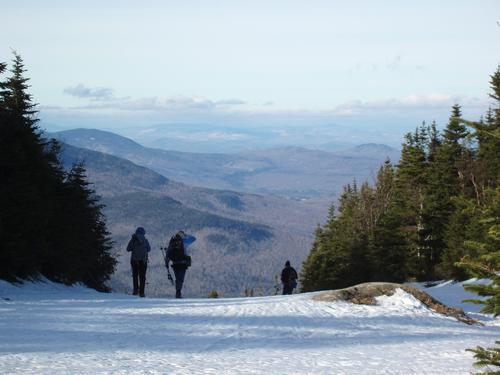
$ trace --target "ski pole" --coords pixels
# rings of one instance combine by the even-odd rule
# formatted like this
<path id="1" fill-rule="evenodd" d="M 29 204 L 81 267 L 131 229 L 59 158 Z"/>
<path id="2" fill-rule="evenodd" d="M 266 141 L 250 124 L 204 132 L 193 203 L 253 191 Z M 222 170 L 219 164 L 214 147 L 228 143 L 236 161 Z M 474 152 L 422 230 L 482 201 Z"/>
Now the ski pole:
<path id="1" fill-rule="evenodd" d="M 165 266 L 167 270 L 167 277 L 169 281 L 170 281 L 172 285 L 174 285 L 174 281 L 170 272 L 169 267 L 167 261 L 165 248 L 164 247 L 160 247 L 160 248 L 162 252 L 165 264 Z"/>

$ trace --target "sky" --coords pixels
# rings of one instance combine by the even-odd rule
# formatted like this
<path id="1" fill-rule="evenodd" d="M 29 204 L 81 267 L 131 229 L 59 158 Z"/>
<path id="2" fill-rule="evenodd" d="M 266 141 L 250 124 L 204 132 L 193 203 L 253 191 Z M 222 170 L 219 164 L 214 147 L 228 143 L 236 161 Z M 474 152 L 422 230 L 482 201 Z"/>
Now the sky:
<path id="1" fill-rule="evenodd" d="M 154 125 L 180 123 L 240 127 L 313 127 L 339 124 L 358 130 L 376 131 L 389 130 L 395 134 L 434 118 L 443 125 L 454 103 L 462 104 L 465 115 L 476 118 L 488 107 L 489 78 L 500 62 L 500 2 L 496 0 L 451 0 L 414 2 L 397 0 L 322 1 L 270 0 L 240 1 L 173 1 L 89 0 L 82 2 L 50 0 L 22 0 L 2 3 L 2 23 L 6 32 L 0 34 L 0 61 L 11 60 L 11 47 L 23 56 L 31 83 L 31 92 L 39 105 L 40 117 L 48 129 L 68 128 L 76 126 L 106 128 L 146 128 Z"/>

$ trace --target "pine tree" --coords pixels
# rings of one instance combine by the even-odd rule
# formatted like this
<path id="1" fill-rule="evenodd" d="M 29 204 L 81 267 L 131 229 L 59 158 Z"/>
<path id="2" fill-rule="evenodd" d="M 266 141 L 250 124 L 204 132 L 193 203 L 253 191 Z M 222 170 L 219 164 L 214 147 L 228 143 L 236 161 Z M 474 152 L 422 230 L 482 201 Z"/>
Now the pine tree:
<path id="1" fill-rule="evenodd" d="M 320 273 L 318 272 L 323 262 L 323 257 L 319 249 L 320 245 L 324 240 L 323 229 L 320 225 L 318 225 L 315 232 L 315 238 L 308 256 L 306 260 L 304 261 L 300 275 L 301 292 L 306 292 L 320 290 Z M 328 222 L 331 223 L 334 218 L 334 208 L 332 204 L 329 211 L 329 217 Z"/>
<path id="2" fill-rule="evenodd" d="M 500 65 L 496 72 L 491 76 L 490 85 L 492 92 L 488 95 L 497 102 L 494 110 L 489 110 L 486 116 L 486 120 L 484 124 L 469 122 L 464 122 L 476 129 L 479 143 L 478 156 L 485 166 L 486 173 L 488 177 L 486 182 L 487 186 L 494 188 L 498 185 L 500 177 L 500 95 Z"/>
<path id="3" fill-rule="evenodd" d="M 473 352 L 476 360 L 474 364 L 475 368 L 485 369 L 485 371 L 480 374 L 489 375 L 500 375 L 500 341 L 496 341 L 495 343 L 498 347 L 484 348 L 479 346 L 474 349 L 467 349 L 467 351 Z M 496 367 L 498 369 L 491 368 L 490 366 Z"/>
<path id="4" fill-rule="evenodd" d="M 3 85 L 7 90 L 2 91 L 4 105 L 14 117 L 23 118 L 25 126 L 27 126 L 32 130 L 37 130 L 36 123 L 39 121 L 35 118 L 36 112 L 35 107 L 37 106 L 32 101 L 32 97 L 27 91 L 30 86 L 26 83 L 30 80 L 23 75 L 26 71 L 23 60 L 20 55 L 13 51 L 14 56 L 13 61 L 13 67 L 11 71 L 12 74 Z"/>
<path id="5" fill-rule="evenodd" d="M 104 283 L 112 273 L 116 262 L 110 254 L 111 245 L 99 203 L 85 179 L 84 165 L 77 165 L 67 176 L 58 160 L 59 146 L 56 141 L 48 141 L 43 138 L 37 127 L 36 111 L 31 96 L 27 91 L 29 87 L 21 57 L 15 52 L 10 77 L 0 83 L 0 181 L 0 242 L 2 246 L 0 253 L 0 278 L 11 280 L 30 278 L 42 275 L 53 280 L 69 283 L 80 281 L 96 289 L 105 289 Z M 5 71 L 5 64 L 0 64 L 0 73 Z"/>
<path id="6" fill-rule="evenodd" d="M 401 157 L 395 176 L 395 183 L 394 204 L 398 211 L 402 233 L 404 233 L 407 243 L 407 262 L 408 272 L 419 280 L 428 280 L 433 270 L 429 267 L 431 255 L 429 253 L 426 243 L 426 234 L 424 224 L 424 213 L 426 209 L 426 203 L 425 198 L 427 179 L 427 158 L 426 153 L 427 135 L 426 127 L 424 123 L 421 127 L 416 129 L 414 133 L 408 133 L 405 137 L 406 142 L 403 145 Z"/>
<path id="7" fill-rule="evenodd" d="M 85 167 L 82 161 L 74 165 L 68 175 L 66 182 L 70 191 L 68 204 L 70 201 L 76 211 L 72 213 L 67 212 L 66 217 L 72 216 L 72 224 L 75 228 L 72 232 L 77 234 L 72 238 L 73 246 L 74 258 L 77 262 L 73 261 L 80 270 L 79 280 L 91 287 L 100 290 L 106 290 L 104 283 L 108 280 L 110 276 L 115 270 L 116 262 L 110 252 L 112 248 L 112 242 L 106 227 L 105 217 L 102 214 L 103 205 L 99 204 L 99 198 L 91 188 L 87 181 Z"/>
<path id="8" fill-rule="evenodd" d="M 494 191 L 490 191 L 491 199 L 483 213 L 484 217 L 483 221 L 487 226 L 487 230 L 483 241 L 466 241 L 466 246 L 474 250 L 478 255 L 473 257 L 469 256 L 464 256 L 459 264 L 474 276 L 484 278 L 491 278 L 491 283 L 484 285 L 470 284 L 463 286 L 467 290 L 475 293 L 487 299 L 475 300 L 466 300 L 470 302 L 484 305 L 482 312 L 492 314 L 496 317 L 500 315 L 500 187 Z M 477 348 L 468 350 L 475 353 L 476 362 L 475 366 L 481 368 L 487 368 L 487 373 L 491 370 L 490 366 L 496 367 L 496 373 L 500 372 L 500 341 L 496 341 L 497 347 L 491 348 L 475 347 Z"/>
<path id="9" fill-rule="evenodd" d="M 336 213 L 331 209 L 327 225 L 317 229 L 315 240 L 309 256 L 304 263 L 301 279 L 304 291 L 342 287 L 356 282 L 372 280 L 401 281 L 410 279 L 428 280 L 439 277 L 462 279 L 469 275 L 455 264 L 461 259 L 489 259 L 496 253 L 490 249 L 486 254 L 482 254 L 479 247 L 469 245 L 485 243 L 483 210 L 488 206 L 490 192 L 497 187 L 500 169 L 500 67 L 491 78 L 492 98 L 498 101 L 498 106 L 487 113 L 484 120 L 473 122 L 463 120 L 460 105 L 454 105 L 448 122 L 443 132 L 439 133 L 435 121 L 429 127 L 424 123 L 413 132 L 406 134 L 399 163 L 394 170 L 388 161 L 379 172 L 375 186 L 363 183 L 359 189 L 356 182 L 345 187 Z M 466 126 L 476 129 L 472 134 Z"/>
<path id="10" fill-rule="evenodd" d="M 465 241 L 468 239 L 480 240 L 483 236 L 484 229 L 480 216 L 480 208 L 475 204 L 473 200 L 462 194 L 451 199 L 454 209 L 447 221 L 444 236 L 446 247 L 442 255 L 441 262 L 439 266 L 439 273 L 442 277 L 447 279 L 464 280 L 470 276 L 462 268 L 457 266 L 456 263 L 466 255 L 474 257 L 478 255 L 473 250 L 465 246 Z"/>
<path id="11" fill-rule="evenodd" d="M 366 232 L 363 228 L 363 221 L 360 215 L 361 199 L 362 193 L 358 189 L 355 181 L 352 186 L 347 184 L 339 201 L 338 216 L 334 215 L 332 209 L 327 224 L 323 227 L 317 229 L 312 251 L 304 263 L 301 276 L 302 291 L 334 289 L 345 287 L 369 280 L 369 268 L 367 260 L 368 237 Z"/>
<path id="12" fill-rule="evenodd" d="M 3 182 L 0 186 L 0 200 L 2 209 L 0 213 L 0 226 L 1 242 L 4 248 L 0 256 L 0 277 L 7 278 L 35 276 L 39 267 L 39 261 L 47 250 L 46 234 L 49 217 L 47 213 L 53 200 L 51 194 L 57 182 L 53 172 L 53 163 L 56 159 L 38 133 L 36 127 L 37 121 L 30 95 L 25 93 L 28 79 L 24 77 L 24 65 L 19 55 L 14 54 L 11 76 L 1 84 L 1 99 L 3 115 L 0 124 L 0 178 Z"/>
<path id="13" fill-rule="evenodd" d="M 397 207 L 395 207 L 393 198 L 395 190 L 395 178 L 394 169 L 388 159 L 379 170 L 375 186 L 375 197 L 374 202 L 377 214 L 373 228 L 369 233 L 369 242 L 368 257 L 370 269 L 371 281 L 404 282 L 408 276 L 407 263 L 407 243 L 401 228 L 401 219 L 398 212 Z"/>

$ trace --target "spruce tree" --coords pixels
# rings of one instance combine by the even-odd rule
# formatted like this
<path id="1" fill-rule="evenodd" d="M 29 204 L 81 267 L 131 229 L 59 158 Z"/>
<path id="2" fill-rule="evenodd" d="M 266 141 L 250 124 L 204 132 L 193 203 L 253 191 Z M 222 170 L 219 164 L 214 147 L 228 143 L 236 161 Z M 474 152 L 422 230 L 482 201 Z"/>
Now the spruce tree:
<path id="1" fill-rule="evenodd" d="M 369 237 L 368 260 L 370 269 L 371 281 L 401 282 L 406 280 L 408 271 L 407 268 L 407 243 L 401 228 L 401 220 L 398 209 L 394 204 L 395 182 L 395 176 L 394 169 L 390 161 L 386 160 L 384 164 L 379 170 L 374 190 L 375 194 L 374 204 L 376 208 L 375 222 L 373 228 L 369 233 Z"/>
<path id="2" fill-rule="evenodd" d="M 304 263 L 301 278 L 302 291 L 307 291 L 344 288 L 365 281 L 369 279 L 367 256 L 368 238 L 367 233 L 363 229 L 363 222 L 360 215 L 360 193 L 355 182 L 351 185 L 347 185 L 339 201 L 338 215 L 336 217 L 332 212 L 326 225 L 316 231 L 316 237 L 312 251 Z"/>
<path id="3" fill-rule="evenodd" d="M 85 284 L 97 289 L 105 289 L 104 282 L 108 280 L 110 275 L 114 272 L 116 261 L 111 254 L 112 244 L 110 234 L 107 230 L 104 216 L 102 214 L 103 205 L 99 204 L 99 198 L 94 191 L 87 180 L 85 167 L 83 161 L 74 165 L 68 174 L 66 182 L 69 189 L 68 202 L 72 204 L 75 212 L 72 213 L 72 225 L 74 226 L 77 237 L 71 239 L 74 243 L 73 247 L 74 257 L 79 262 L 75 262 L 81 273 L 80 278 Z"/>
<path id="4" fill-rule="evenodd" d="M 28 79 L 24 77 L 24 65 L 20 56 L 15 53 L 10 77 L 2 82 L 1 89 L 2 116 L 0 124 L 0 178 L 3 182 L 0 186 L 0 196 L 2 209 L 0 213 L 0 226 L 1 242 L 4 248 L 0 256 L 0 274 L 2 278 L 27 277 L 36 275 L 39 268 L 39 263 L 47 249 L 46 237 L 50 215 L 47 214 L 53 200 L 52 192 L 57 182 L 53 174 L 52 163 L 56 160 L 55 156 L 49 153 L 36 128 L 37 121 L 30 95 L 26 93 Z"/>
<path id="5" fill-rule="evenodd" d="M 470 284 L 463 286 L 467 290 L 476 293 L 486 299 L 480 299 L 466 300 L 469 302 L 485 305 L 481 312 L 491 314 L 496 317 L 500 315 L 500 187 L 493 191 L 489 191 L 490 200 L 483 211 L 484 219 L 481 221 L 486 224 L 486 232 L 483 241 L 466 241 L 466 246 L 474 251 L 478 255 L 474 256 L 464 256 L 458 265 L 462 267 L 473 276 L 492 279 L 490 283 L 481 285 L 475 284 Z M 489 348 L 478 347 L 468 350 L 476 354 L 474 356 L 476 359 L 475 366 L 479 368 L 486 368 L 486 374 L 500 372 L 500 341 L 496 341 L 497 346 Z"/>
<path id="6" fill-rule="evenodd" d="M 484 124 L 465 122 L 469 125 L 476 129 L 479 143 L 478 156 L 484 165 L 487 178 L 485 182 L 488 187 L 495 188 L 498 184 L 500 177 L 500 90 L 500 65 L 490 79 L 490 86 L 492 91 L 489 95 L 496 103 L 496 108 L 489 110 L 486 116 L 486 120 Z"/>
<path id="7" fill-rule="evenodd" d="M 403 145 L 400 162 L 397 167 L 395 178 L 395 186 L 394 203 L 398 210 L 398 216 L 400 217 L 401 229 L 407 241 L 408 266 L 408 271 L 418 279 L 425 280 L 429 278 L 433 271 L 429 268 L 429 260 L 431 256 L 426 245 L 426 227 L 424 227 L 424 213 L 426 209 L 425 193 L 427 180 L 427 171 L 426 140 L 425 123 L 421 127 L 416 129 L 415 133 L 408 133 L 405 138 L 406 142 Z"/>
<path id="8" fill-rule="evenodd" d="M 105 289 L 104 283 L 114 271 L 115 261 L 109 252 L 111 245 L 98 200 L 87 186 L 83 165 L 77 165 L 67 176 L 58 160 L 59 146 L 56 141 L 46 141 L 38 130 L 35 106 L 30 95 L 27 91 L 29 87 L 22 58 L 14 52 L 11 75 L 0 83 L 0 182 L 0 242 L 2 246 L 0 253 L 0 278 L 11 280 L 33 278 L 42 275 L 50 279 L 67 283 L 80 282 L 97 289 Z M 0 73 L 5 71 L 5 64 L 0 64 Z"/>

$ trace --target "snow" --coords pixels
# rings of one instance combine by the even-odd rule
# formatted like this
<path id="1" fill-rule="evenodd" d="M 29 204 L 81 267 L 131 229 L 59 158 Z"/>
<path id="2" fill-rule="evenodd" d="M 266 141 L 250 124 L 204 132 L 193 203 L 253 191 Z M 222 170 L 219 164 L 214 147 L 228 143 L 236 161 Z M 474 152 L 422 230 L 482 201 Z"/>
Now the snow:
<path id="1" fill-rule="evenodd" d="M 174 299 L 140 298 L 119 294 L 102 294 L 80 286 L 68 287 L 48 282 L 29 283 L 19 286 L 0 281 L 0 373 L 37 374 L 116 374 L 132 373 L 167 374 L 469 374 L 472 370 L 472 354 L 464 350 L 478 345 L 491 346 L 500 336 L 500 323 L 483 315 L 485 325 L 470 326 L 429 310 L 412 296 L 400 290 L 390 297 L 378 297 L 376 306 L 363 306 L 342 302 L 319 302 L 311 300 L 311 294 L 248 298 L 216 299 Z M 449 304 L 459 304 L 464 294 L 460 284 L 449 283 L 426 289 L 430 294 L 444 296 Z"/>
<path id="2" fill-rule="evenodd" d="M 460 308 L 469 313 L 474 318 L 482 319 L 487 318 L 482 314 L 478 314 L 483 306 L 481 305 L 464 302 L 462 300 L 471 299 L 482 299 L 476 294 L 465 291 L 463 287 L 464 285 L 473 283 L 478 284 L 486 284 L 491 281 L 488 279 L 471 279 L 463 282 L 446 281 L 437 283 L 437 285 L 426 288 L 424 283 L 415 283 L 413 285 L 423 290 L 441 302 L 447 305 Z"/>

